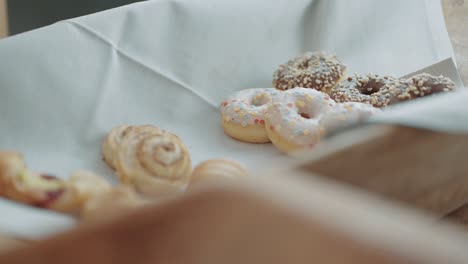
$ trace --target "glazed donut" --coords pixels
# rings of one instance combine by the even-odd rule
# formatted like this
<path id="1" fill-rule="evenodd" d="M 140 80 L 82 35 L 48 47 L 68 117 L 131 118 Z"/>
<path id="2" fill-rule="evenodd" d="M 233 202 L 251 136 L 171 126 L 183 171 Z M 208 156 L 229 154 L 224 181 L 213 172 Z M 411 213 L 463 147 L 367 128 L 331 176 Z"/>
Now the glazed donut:
<path id="1" fill-rule="evenodd" d="M 266 131 L 273 144 L 280 150 L 287 153 L 306 147 L 313 147 L 319 140 L 319 138 L 325 133 L 319 122 L 320 118 L 337 104 L 326 94 L 316 90 L 305 88 L 296 88 L 283 92 L 281 96 L 277 97 L 270 106 L 265 116 Z"/>
<path id="2" fill-rule="evenodd" d="M 287 62 L 287 63 L 280 65 L 273 75 L 273 87 L 274 87 L 280 90 L 287 90 L 297 87 L 312 88 L 327 93 L 340 82 L 344 79 L 347 69 L 336 57 L 336 55 L 331 55 L 321 52 L 306 52 L 306 53 Z"/>
<path id="3" fill-rule="evenodd" d="M 389 103 L 390 104 L 396 103 L 409 100 L 416 98 L 432 95 L 438 93 L 455 91 L 456 87 L 454 82 L 448 78 L 443 76 L 434 76 L 426 73 L 422 73 L 412 77 L 408 79 L 398 89 L 395 87 L 390 87 L 387 89 L 393 89 L 395 95 Z"/>
<path id="4" fill-rule="evenodd" d="M 273 102 L 266 113 L 265 121 L 268 135 L 275 146 L 282 152 L 288 153 L 315 146 L 323 135 L 330 131 L 352 123 L 360 121 L 378 111 L 374 107 L 360 103 L 355 103 L 337 104 L 326 94 L 315 90 L 304 88 L 297 88 L 286 91 Z"/>
<path id="5" fill-rule="evenodd" d="M 272 99 L 277 96 L 280 92 L 273 88 L 259 88 L 255 89 L 249 89 L 238 91 L 221 102 L 220 109 L 222 126 L 226 134 L 234 138 L 245 142 L 258 143 L 266 143 L 270 141 L 265 130 L 264 115 Z"/>
<path id="6" fill-rule="evenodd" d="M 349 77 L 330 91 L 330 95 L 337 103 L 346 102 L 359 102 L 369 104 L 375 107 L 384 107 L 389 105 L 394 96 L 401 92 L 396 90 L 398 86 L 404 89 L 401 81 L 391 76 L 380 76 L 376 74 L 357 75 Z M 393 91 L 390 87 L 394 87 Z"/>
<path id="7" fill-rule="evenodd" d="M 360 123 L 366 120 L 371 116 L 377 113 L 381 112 L 381 110 L 370 105 L 364 103 L 354 102 L 347 102 L 343 103 L 338 103 L 323 116 L 320 121 L 321 126 L 324 128 L 326 134 L 330 133 L 337 130 L 342 129 L 346 127 Z"/>

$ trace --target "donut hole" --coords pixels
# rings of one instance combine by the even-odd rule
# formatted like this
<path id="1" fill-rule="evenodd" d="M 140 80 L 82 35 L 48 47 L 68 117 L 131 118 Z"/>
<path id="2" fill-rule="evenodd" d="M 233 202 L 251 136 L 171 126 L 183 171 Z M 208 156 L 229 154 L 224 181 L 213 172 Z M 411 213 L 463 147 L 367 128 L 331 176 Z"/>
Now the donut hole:
<path id="1" fill-rule="evenodd" d="M 299 115 L 303 118 L 307 119 L 311 119 L 312 118 L 311 115 L 310 115 L 307 113 L 299 113 Z"/>
<path id="2" fill-rule="evenodd" d="M 367 81 L 360 87 L 358 87 L 359 92 L 362 94 L 367 95 L 371 95 L 380 91 L 380 90 L 385 84 L 382 82 L 378 80 L 374 79 L 371 79 Z"/>
<path id="3" fill-rule="evenodd" d="M 363 87 L 359 88 L 360 93 L 366 95 L 371 95 L 379 91 L 380 89 L 380 87 L 379 87 L 365 86 L 367 87 Z"/>

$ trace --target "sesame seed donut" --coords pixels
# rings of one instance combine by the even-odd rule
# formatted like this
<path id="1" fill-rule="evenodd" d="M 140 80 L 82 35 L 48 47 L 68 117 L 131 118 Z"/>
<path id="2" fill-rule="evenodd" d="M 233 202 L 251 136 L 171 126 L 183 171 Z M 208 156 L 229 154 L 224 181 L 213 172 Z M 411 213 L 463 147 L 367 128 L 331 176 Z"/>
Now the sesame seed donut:
<path id="1" fill-rule="evenodd" d="M 332 55 L 321 52 L 307 52 L 302 55 L 295 58 L 280 66 L 275 72 L 273 78 L 273 86 L 280 90 L 286 90 L 298 87 L 310 88 L 327 93 L 340 82 L 344 79 L 347 68 L 336 58 L 336 55 Z"/>
<path id="2" fill-rule="evenodd" d="M 353 77 L 349 77 L 339 85 L 331 90 L 330 95 L 337 102 L 360 102 L 370 104 L 376 107 L 383 107 L 405 101 L 434 94 L 444 92 L 455 91 L 455 83 L 448 78 L 441 76 L 433 76 L 427 73 L 423 73 L 414 76 L 406 80 L 397 79 L 390 76 L 386 76 L 380 77 L 379 75 L 369 74 L 365 76 L 361 75 L 356 75 Z"/>
<path id="3" fill-rule="evenodd" d="M 391 76 L 380 76 L 376 74 L 358 75 L 357 74 L 349 77 L 330 91 L 330 95 L 337 103 L 346 102 L 359 102 L 369 104 L 375 107 L 384 107 L 388 105 L 395 95 L 396 90 L 393 92 L 388 88 L 393 86 L 397 87 L 401 85 L 401 81 Z"/>
<path id="4" fill-rule="evenodd" d="M 221 102 L 220 109 L 222 126 L 226 134 L 234 138 L 245 142 L 256 143 L 265 143 L 270 142 L 265 130 L 264 115 L 273 98 L 277 96 L 280 92 L 273 88 L 258 88 L 256 89 L 247 89 L 236 92 L 223 101 Z"/>
<path id="5" fill-rule="evenodd" d="M 291 153 L 302 149 L 314 147 L 325 133 L 342 127 L 348 125 L 361 121 L 378 110 L 372 106 L 361 103 L 354 103 L 336 104 L 327 94 L 312 89 L 302 88 L 296 88 L 284 92 L 273 101 L 266 114 L 265 118 L 266 130 L 269 137 L 273 144 L 281 151 L 287 153 Z"/>
<path id="6" fill-rule="evenodd" d="M 441 75 L 439 76 L 435 76 L 425 73 L 420 73 L 422 74 L 415 75 L 404 81 L 403 85 L 400 85 L 396 87 L 389 86 L 387 89 L 392 90 L 392 93 L 396 95 L 390 99 L 389 104 L 392 104 L 413 99 L 417 98 L 445 92 L 450 92 L 455 90 L 455 83 L 450 79 Z"/>

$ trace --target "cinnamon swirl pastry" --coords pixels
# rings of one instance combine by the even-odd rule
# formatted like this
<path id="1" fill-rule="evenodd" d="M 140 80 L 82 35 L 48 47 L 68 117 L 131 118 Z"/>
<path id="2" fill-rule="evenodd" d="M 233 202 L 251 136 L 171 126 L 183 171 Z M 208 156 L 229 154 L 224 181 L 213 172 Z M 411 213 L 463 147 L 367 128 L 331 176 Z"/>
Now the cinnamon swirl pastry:
<path id="1" fill-rule="evenodd" d="M 120 181 L 124 184 L 132 186 L 139 192 L 144 195 L 151 196 L 157 196 L 177 192 L 183 190 L 188 183 L 192 169 L 190 156 L 188 150 L 181 140 L 175 135 L 153 126 L 141 126 L 132 128 L 122 139 L 116 154 L 117 160 L 116 168 Z"/>

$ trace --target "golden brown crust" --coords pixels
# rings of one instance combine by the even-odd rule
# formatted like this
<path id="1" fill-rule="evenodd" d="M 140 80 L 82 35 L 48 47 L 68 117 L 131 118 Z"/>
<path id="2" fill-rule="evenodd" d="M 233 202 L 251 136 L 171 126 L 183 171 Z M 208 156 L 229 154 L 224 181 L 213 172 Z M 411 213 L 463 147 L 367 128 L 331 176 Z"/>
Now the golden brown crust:
<path id="1" fill-rule="evenodd" d="M 118 147 L 123 137 L 134 127 L 126 125 L 125 125 L 121 125 L 111 129 L 111 130 L 107 135 L 104 140 L 102 146 L 102 155 L 103 159 L 108 165 L 110 167 L 113 169 L 117 168 L 116 167 L 115 154 Z"/>
<path id="2" fill-rule="evenodd" d="M 39 207 L 48 207 L 58 199 L 64 193 L 65 186 L 63 181 L 55 177 L 48 175 L 42 175 L 31 172 L 26 168 L 22 155 L 12 152 L 0 152 L 0 195 L 18 202 Z"/>
<path id="3" fill-rule="evenodd" d="M 119 186 L 108 192 L 102 193 L 98 195 L 94 195 L 88 199 L 87 199 L 82 208 L 80 215 L 80 220 L 87 222 L 92 222 L 106 220 L 125 214 L 149 203 L 149 201 L 145 200 L 138 195 L 133 189 L 126 186 Z"/>
<path id="4" fill-rule="evenodd" d="M 99 176 L 91 172 L 87 171 L 76 171 L 68 178 L 66 182 L 68 190 L 73 191 L 76 197 L 77 202 L 81 205 L 94 196 L 99 195 L 110 192 L 113 189 L 110 183 Z"/>
<path id="5" fill-rule="evenodd" d="M 244 127 L 241 125 L 230 122 L 226 122 L 222 117 L 221 120 L 221 124 L 226 134 L 233 138 L 244 142 L 253 143 L 266 143 L 271 142 L 266 133 L 265 124 L 257 124 L 251 125 Z"/>
<path id="6" fill-rule="evenodd" d="M 22 156 L 18 153 L 6 152 L 0 152 L 0 195 L 12 200 L 32 206 L 49 209 L 74 215 L 78 214 L 84 202 L 93 195 L 110 190 L 110 185 L 102 179 L 92 173 L 86 172 L 79 172 L 74 174 L 68 181 L 49 175 L 35 173 L 27 169 Z"/>
<path id="7" fill-rule="evenodd" d="M 217 181 L 236 180 L 244 177 L 248 175 L 247 170 L 240 164 L 236 162 L 231 160 L 221 159 L 214 159 L 212 160 L 208 160 L 201 163 L 195 168 L 192 174 L 190 182 L 190 186 L 193 186 L 202 183 L 212 182 Z"/>

